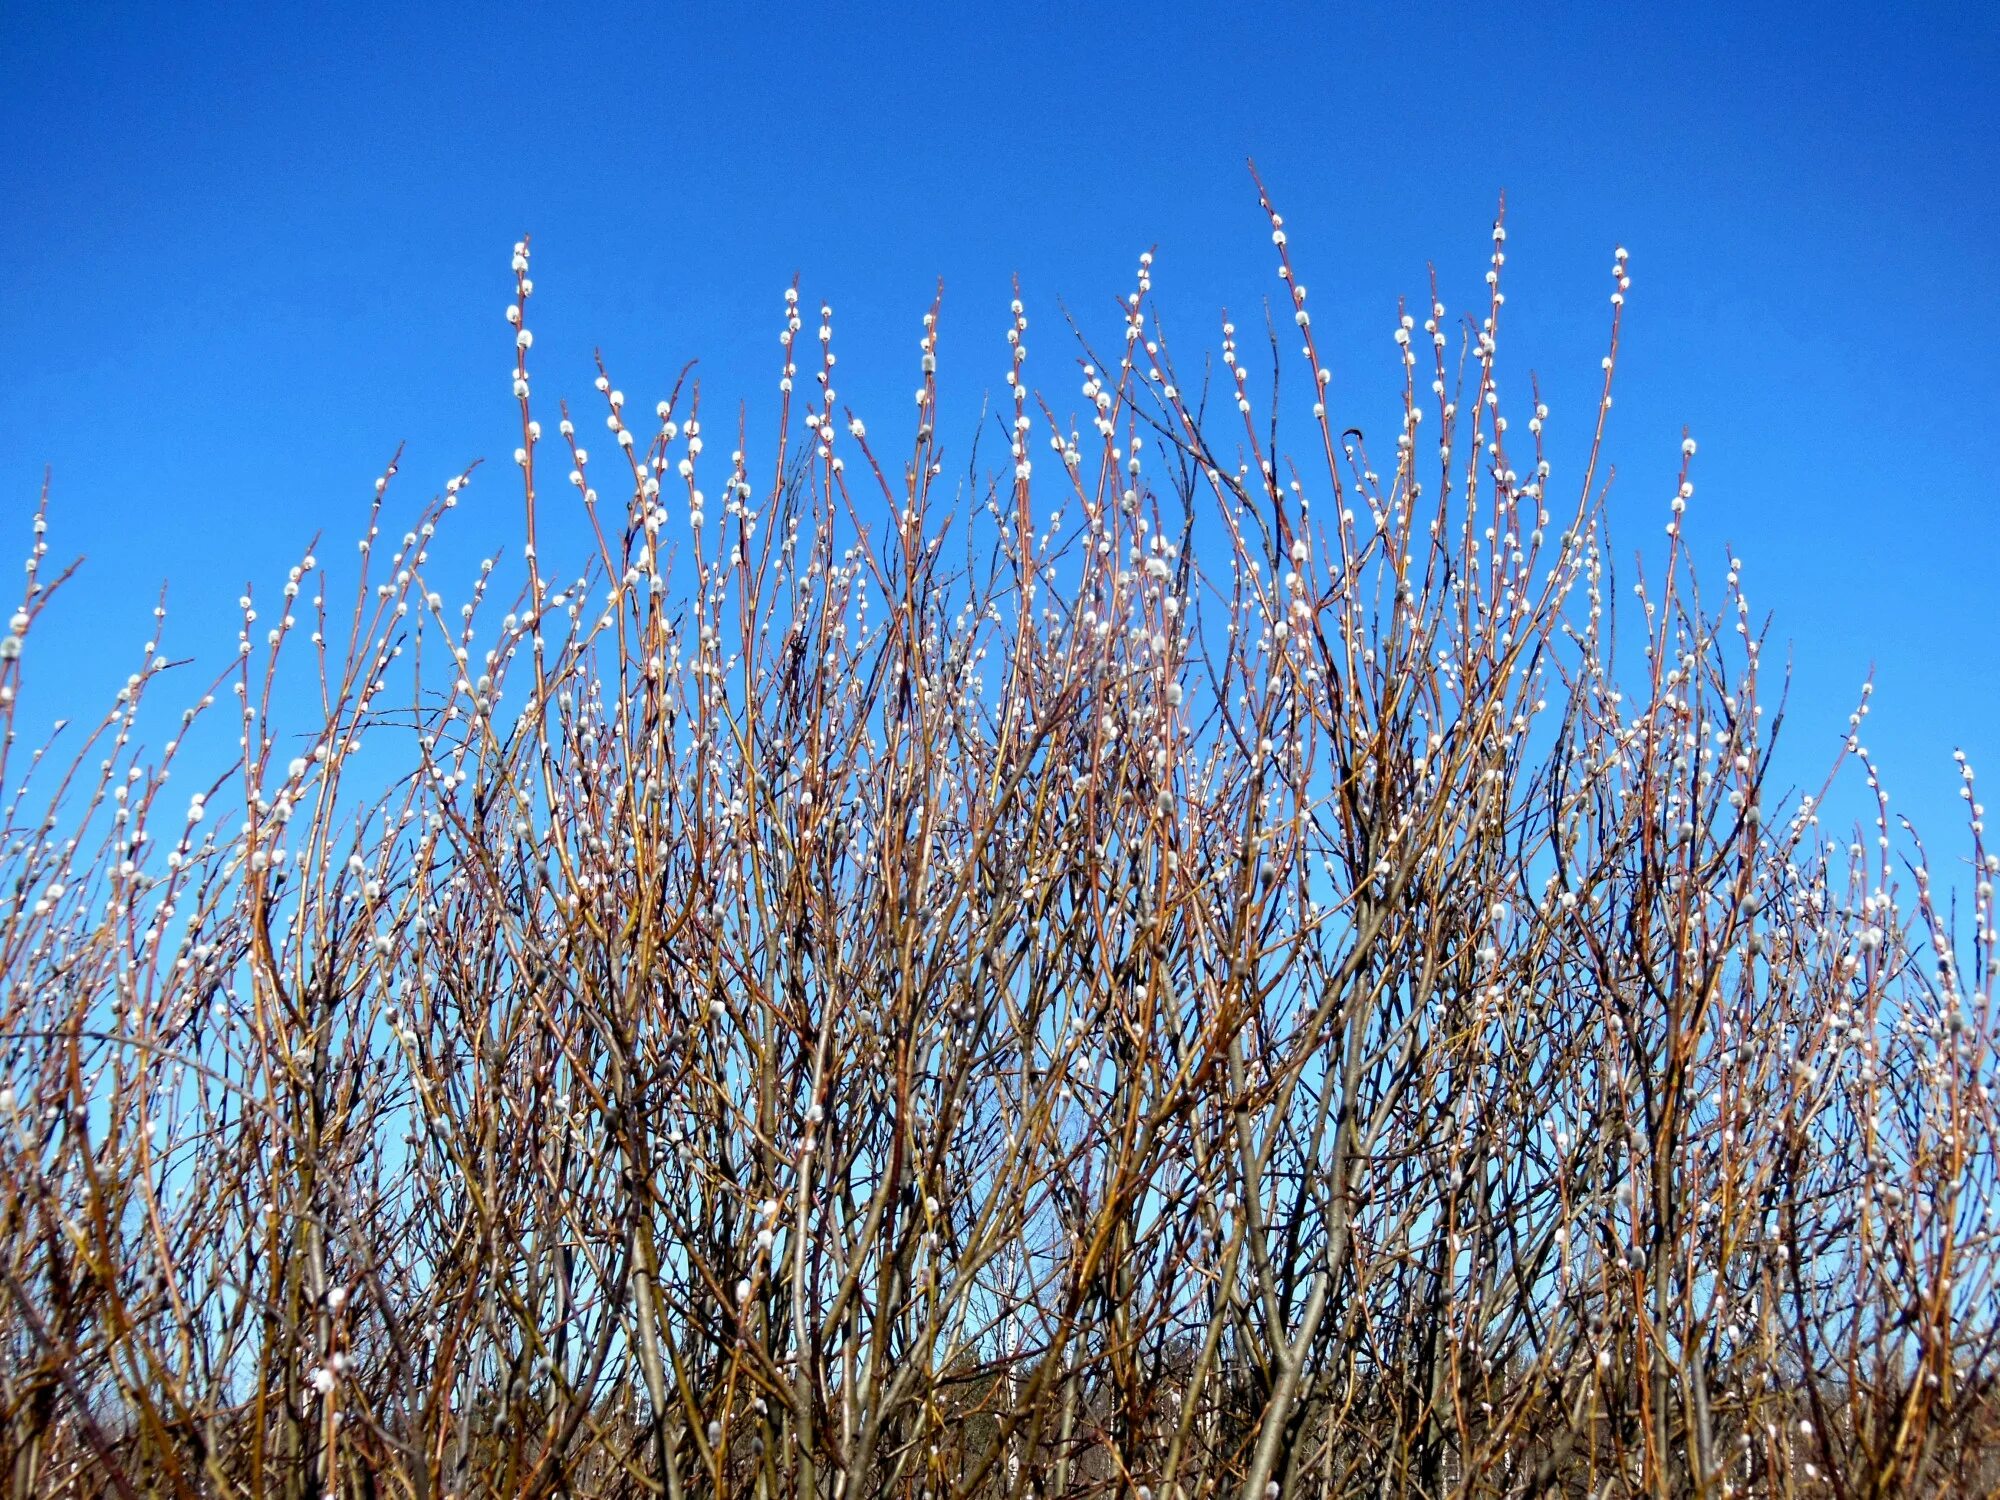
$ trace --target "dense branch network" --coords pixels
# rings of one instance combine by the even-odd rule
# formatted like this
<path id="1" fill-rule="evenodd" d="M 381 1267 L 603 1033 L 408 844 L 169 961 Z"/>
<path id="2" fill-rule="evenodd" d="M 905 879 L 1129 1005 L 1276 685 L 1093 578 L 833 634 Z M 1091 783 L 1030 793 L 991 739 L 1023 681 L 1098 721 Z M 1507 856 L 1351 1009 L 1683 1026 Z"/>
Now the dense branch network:
<path id="1" fill-rule="evenodd" d="M 1971 787 L 1970 899 L 1889 827 L 1840 837 L 1771 777 L 1777 710 L 1735 561 L 1710 605 L 1679 533 L 1696 445 L 1684 442 L 1666 556 L 1615 621 L 1598 470 L 1628 264 L 1615 258 L 1612 335 L 1586 468 L 1560 504 L 1540 406 L 1511 430 L 1496 378 L 1505 229 L 1494 227 L 1488 301 L 1456 339 L 1438 296 L 1396 326 L 1403 414 L 1384 473 L 1338 417 L 1281 216 L 1267 208 L 1288 317 L 1270 348 L 1308 387 L 1287 406 L 1225 322 L 1219 377 L 1175 366 L 1141 265 L 1113 354 L 1080 349 L 1080 421 L 1030 390 L 1022 304 L 1008 329 L 1004 466 L 945 499 L 937 302 L 923 318 L 915 430 L 894 455 L 837 399 L 831 310 L 786 294 L 776 442 L 715 460 L 691 381 L 642 420 L 599 378 L 609 453 L 592 456 L 566 407 L 553 437 L 533 415 L 527 243 L 513 259 L 525 577 L 495 556 L 455 613 L 434 584 L 430 548 L 472 477 L 459 475 L 397 541 L 380 481 L 345 626 L 318 557 L 303 557 L 266 620 L 246 594 L 239 655 L 156 754 L 137 729 L 170 664 L 155 641 L 103 720 L 22 750 L 13 723 L 46 605 L 46 496 L 0 670 L 0 1461 L 15 1495 L 1066 1497 L 1986 1494 L 1995 1486 L 1994 872 Z M 168 786 L 207 723 L 238 716 L 235 766 L 184 802 Z M 564 581 L 545 546 L 582 535 L 583 567 Z"/>

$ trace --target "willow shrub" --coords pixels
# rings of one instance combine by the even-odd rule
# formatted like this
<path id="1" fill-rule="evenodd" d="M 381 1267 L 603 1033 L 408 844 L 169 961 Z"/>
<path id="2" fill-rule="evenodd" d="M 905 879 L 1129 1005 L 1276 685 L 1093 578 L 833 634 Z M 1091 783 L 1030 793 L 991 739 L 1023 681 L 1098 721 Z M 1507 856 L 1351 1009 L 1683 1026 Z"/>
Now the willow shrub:
<path id="1" fill-rule="evenodd" d="M 1900 831 L 1825 827 L 1824 797 L 1775 790 L 1775 683 L 1732 567 L 1704 590 L 1679 532 L 1696 446 L 1684 441 L 1669 540 L 1615 620 L 1598 464 L 1627 279 L 1621 250 L 1589 463 L 1555 473 L 1542 426 L 1494 386 L 1504 228 L 1495 227 L 1487 307 L 1400 318 L 1401 430 L 1374 442 L 1316 403 L 1330 379 L 1278 214 L 1267 209 L 1283 287 L 1284 450 L 1268 371 L 1224 324 L 1219 379 L 1177 362 L 1153 314 L 1146 256 L 1113 347 L 1079 352 L 1080 417 L 1032 393 L 1018 302 L 1003 407 L 1012 453 L 978 490 L 946 477 L 936 386 L 943 307 L 924 316 L 915 421 L 871 434 L 834 392 L 831 314 L 787 293 L 777 426 L 762 454 L 709 452 L 692 384 L 642 417 L 601 377 L 596 456 L 567 416 L 548 434 L 530 394 L 528 245 L 512 260 L 523 533 L 448 605 L 428 550 L 470 478 L 404 513 L 379 482 L 348 613 L 309 554 L 268 604 L 245 596 L 239 654 L 154 752 L 137 726 L 174 680 L 156 645 L 103 718 L 24 749 L 13 730 L 53 578 L 43 496 L 22 605 L 0 647 L 0 1048 L 0 1470 L 22 1496 L 1337 1496 L 1986 1494 L 1997 1484 L 1993 874 L 1972 789 L 1968 880 L 1945 881 Z M 234 765 L 193 762 L 206 723 L 241 737 Z M 537 547 L 538 527 L 588 540 L 562 564 Z"/>

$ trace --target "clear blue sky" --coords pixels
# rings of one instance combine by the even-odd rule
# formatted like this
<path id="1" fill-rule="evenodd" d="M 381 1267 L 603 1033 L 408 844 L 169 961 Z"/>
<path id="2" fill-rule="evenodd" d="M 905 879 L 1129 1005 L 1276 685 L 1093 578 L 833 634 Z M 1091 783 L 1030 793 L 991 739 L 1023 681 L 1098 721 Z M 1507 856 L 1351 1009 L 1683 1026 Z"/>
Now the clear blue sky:
<path id="1" fill-rule="evenodd" d="M 943 372 L 966 398 L 1000 385 L 1011 276 L 1042 321 L 1030 374 L 1069 401 L 1056 298 L 1097 322 L 1153 246 L 1158 299 L 1185 345 L 1213 336 L 1221 306 L 1251 310 L 1277 286 L 1243 161 L 1254 154 L 1284 212 L 1352 420 L 1391 409 L 1395 297 L 1420 298 L 1434 259 L 1454 310 L 1472 304 L 1497 193 L 1509 194 L 1509 302 L 1502 357 L 1552 390 L 1556 437 L 1581 435 L 1604 336 L 1610 250 L 1630 247 L 1634 282 L 1612 439 L 1620 549 L 1657 551 L 1684 422 L 1702 444 L 1689 531 L 1713 576 L 1731 545 L 1795 655 L 1794 746 L 1819 763 L 1871 662 L 1880 676 L 1869 733 L 1898 794 L 1956 854 L 1953 745 L 2000 779 L 2000 500 L 1979 456 L 2000 407 L 2000 22 L 1992 5 L 1609 5 L 1518 5 L 736 7 L 9 5 L 0 19 L 0 545 L 18 558 L 44 464 L 55 469 L 54 553 L 88 552 L 87 574 L 50 638 L 70 671 L 31 690 L 52 714 L 72 683 L 114 685 L 132 665 L 159 581 L 173 581 L 179 647 L 222 662 L 244 581 L 274 584 L 316 526 L 344 545 L 357 533 L 373 475 L 403 440 L 411 505 L 472 457 L 487 456 L 483 545 L 516 526 L 505 303 L 511 241 L 534 234 L 537 392 L 588 398 L 594 346 L 644 410 L 699 355 L 709 401 L 766 400 L 776 377 L 778 293 L 799 272 L 809 299 L 831 299 L 854 406 L 879 421 L 905 421 L 919 320 L 937 277 L 947 282 Z"/>

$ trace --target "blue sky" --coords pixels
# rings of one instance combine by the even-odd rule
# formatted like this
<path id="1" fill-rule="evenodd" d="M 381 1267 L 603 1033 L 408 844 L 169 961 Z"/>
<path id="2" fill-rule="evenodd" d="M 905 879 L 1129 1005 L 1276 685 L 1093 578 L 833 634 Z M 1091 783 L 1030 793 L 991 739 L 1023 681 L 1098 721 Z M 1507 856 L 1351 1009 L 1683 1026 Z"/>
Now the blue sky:
<path id="1" fill-rule="evenodd" d="M 1901 804 L 1958 853 L 1953 746 L 1998 776 L 2000 509 L 1978 455 L 1999 406 L 2000 22 L 1992 6 L 1603 6 L 1552 2 L 1532 7 L 1310 6 L 533 7 L 22 6 L 0 11 L 0 545 L 20 554 L 44 465 L 54 467 L 54 554 L 88 553 L 87 571 L 51 628 L 34 701 L 51 714 L 99 704 L 133 664 L 160 581 L 172 580 L 175 645 L 219 666 L 234 638 L 241 585 L 276 583 L 315 528 L 344 543 L 359 532 L 373 478 L 401 442 L 411 506 L 474 456 L 495 461 L 460 522 L 486 547 L 513 534 L 508 249 L 534 235 L 537 392 L 588 398 L 595 347 L 644 410 L 697 355 L 711 413 L 771 395 L 782 287 L 833 302 L 849 400 L 874 424 L 906 421 L 920 314 L 946 281 L 942 371 L 968 409 L 1001 384 L 1012 277 L 1041 321 L 1031 376 L 1073 400 L 1057 299 L 1102 333 L 1143 249 L 1157 250 L 1156 296 L 1183 346 L 1214 341 L 1222 307 L 1251 312 L 1277 288 L 1244 159 L 1254 155 L 1281 209 L 1334 359 L 1336 416 L 1386 419 L 1399 374 L 1390 337 L 1399 295 L 1420 299 L 1433 261 L 1454 311 L 1472 305 L 1500 190 L 1511 230 L 1502 365 L 1544 380 L 1558 459 L 1578 454 L 1605 332 L 1611 248 L 1629 246 L 1634 274 L 1610 449 L 1619 550 L 1657 555 L 1684 423 L 1701 442 L 1688 532 L 1713 576 L 1732 547 L 1794 661 L 1793 748 L 1820 765 L 1872 663 L 1879 677 L 1868 735 Z"/>

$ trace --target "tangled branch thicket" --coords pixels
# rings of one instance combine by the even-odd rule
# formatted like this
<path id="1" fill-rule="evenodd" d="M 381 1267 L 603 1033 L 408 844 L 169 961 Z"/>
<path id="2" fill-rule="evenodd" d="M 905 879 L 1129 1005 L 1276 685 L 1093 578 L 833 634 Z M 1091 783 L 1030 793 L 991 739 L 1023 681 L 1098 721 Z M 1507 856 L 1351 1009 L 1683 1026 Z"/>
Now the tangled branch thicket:
<path id="1" fill-rule="evenodd" d="M 156 643 L 102 722 L 22 750 L 13 723 L 47 603 L 45 495 L 22 604 L 1 652 L 0 1462 L 14 1496 L 771 1497 L 1977 1495 L 1997 1485 L 1993 877 L 1968 767 L 1969 892 L 1889 820 L 1840 834 L 1772 775 L 1776 699 L 1733 561 L 1717 605 L 1705 600 L 1677 524 L 1615 641 L 1599 460 L 1626 282 L 1622 250 L 1590 457 L 1557 501 L 1540 408 L 1509 429 L 1494 381 L 1504 229 L 1495 227 L 1490 302 L 1454 340 L 1442 305 L 1399 320 L 1403 423 L 1380 475 L 1359 432 L 1312 404 L 1309 475 L 1279 450 L 1275 372 L 1296 333 L 1310 402 L 1330 383 L 1277 213 L 1269 213 L 1287 304 L 1264 379 L 1227 323 L 1217 380 L 1178 370 L 1151 309 L 1148 255 L 1111 355 L 1081 351 L 1082 422 L 1031 396 L 1014 304 L 1001 472 L 950 502 L 936 426 L 940 307 L 924 318 L 915 432 L 891 458 L 836 401 L 830 323 L 788 296 L 776 447 L 716 463 L 689 384 L 642 423 L 600 378 L 608 456 L 530 415 L 527 245 L 514 256 L 525 577 L 490 560 L 462 610 L 432 590 L 429 549 L 463 476 L 396 541 L 380 482 L 348 622 L 332 624 L 320 563 L 307 555 L 263 616 L 246 596 L 240 655 L 150 758 L 136 730 L 168 666 Z M 201 715 L 240 717 L 240 760 L 184 803 L 167 786 Z M 534 544 L 558 505 L 588 518 L 587 565 L 562 579 Z M 363 740 L 403 758 L 393 779 L 354 762 Z"/>

